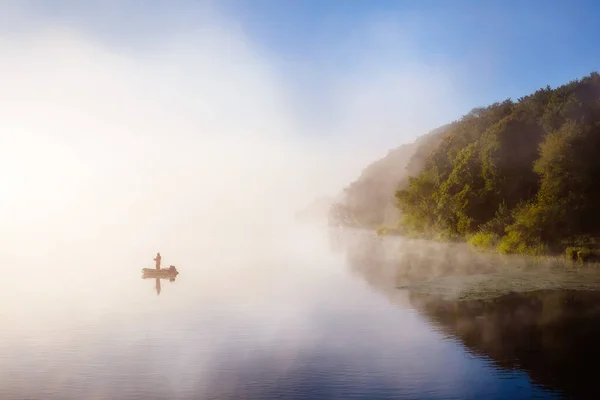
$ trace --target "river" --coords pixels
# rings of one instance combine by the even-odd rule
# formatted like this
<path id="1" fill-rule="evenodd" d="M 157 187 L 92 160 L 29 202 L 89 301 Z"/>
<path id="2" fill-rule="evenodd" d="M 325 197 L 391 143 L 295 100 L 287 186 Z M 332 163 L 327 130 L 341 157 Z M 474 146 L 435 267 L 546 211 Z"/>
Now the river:
<path id="1" fill-rule="evenodd" d="M 61 268 L 33 267 L 33 258 L 1 283 L 0 399 L 476 399 L 599 398 L 598 381 L 591 366 L 599 352 L 600 295 L 592 291 L 541 291 L 503 296 L 493 300 L 448 300 L 432 294 L 393 288 L 385 274 L 364 274 L 378 258 L 371 254 L 358 259 L 349 257 L 348 249 L 322 230 L 304 229 L 215 244 L 182 247 L 177 255 L 163 252 L 163 263 L 175 263 L 181 274 L 173 282 L 162 280 L 158 294 L 155 279 L 141 279 L 141 267 L 152 267 L 153 254 L 144 255 L 135 249 L 104 255 L 74 254 L 64 258 Z"/>

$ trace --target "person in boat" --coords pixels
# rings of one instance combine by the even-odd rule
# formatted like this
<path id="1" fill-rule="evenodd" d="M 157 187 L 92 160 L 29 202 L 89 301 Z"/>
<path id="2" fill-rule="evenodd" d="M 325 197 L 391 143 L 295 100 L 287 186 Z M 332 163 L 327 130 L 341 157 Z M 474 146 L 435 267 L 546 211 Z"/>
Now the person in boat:
<path id="1" fill-rule="evenodd" d="M 156 256 L 157 257 L 153 259 L 156 263 L 156 269 L 159 270 L 160 270 L 161 258 L 160 252 L 158 252 Z"/>

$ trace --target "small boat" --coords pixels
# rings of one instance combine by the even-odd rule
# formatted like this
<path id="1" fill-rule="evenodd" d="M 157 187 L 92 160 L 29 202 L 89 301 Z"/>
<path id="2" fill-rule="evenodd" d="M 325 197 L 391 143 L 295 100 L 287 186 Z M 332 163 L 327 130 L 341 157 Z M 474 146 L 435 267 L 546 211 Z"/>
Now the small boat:
<path id="1" fill-rule="evenodd" d="M 175 267 L 176 266 L 171 266 L 167 269 L 143 268 L 142 272 L 145 276 L 152 277 L 170 277 L 178 275 L 179 273 Z"/>

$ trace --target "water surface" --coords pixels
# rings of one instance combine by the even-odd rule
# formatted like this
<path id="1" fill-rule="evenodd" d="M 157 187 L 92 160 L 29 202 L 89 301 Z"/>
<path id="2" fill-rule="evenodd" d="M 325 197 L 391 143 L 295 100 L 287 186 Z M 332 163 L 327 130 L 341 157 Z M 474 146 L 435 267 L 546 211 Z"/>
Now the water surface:
<path id="1" fill-rule="evenodd" d="M 36 266 L 34 258 L 23 255 L 16 258 L 23 274 L 13 274 L 1 283 L 0 390 L 1 399 L 266 399 L 277 398 L 304 399 L 462 399 L 589 398 L 596 393 L 594 380 L 578 363 L 592 360 L 598 349 L 589 338 L 598 336 L 588 323 L 597 319 L 597 298 L 580 298 L 578 293 L 560 294 L 544 293 L 492 303 L 459 303 L 394 289 L 359 274 L 345 247 L 334 241 L 324 231 L 303 229 L 260 237 L 260 243 L 250 240 L 185 246 L 175 255 L 163 251 L 163 263 L 175 263 L 181 273 L 173 283 L 163 279 L 158 295 L 154 279 L 142 280 L 140 268 L 151 267 L 153 254 L 125 248 L 108 255 L 75 254 L 63 257 L 62 271 Z M 375 259 L 367 255 L 360 262 L 364 271 Z M 386 282 L 385 274 L 377 281 Z"/>

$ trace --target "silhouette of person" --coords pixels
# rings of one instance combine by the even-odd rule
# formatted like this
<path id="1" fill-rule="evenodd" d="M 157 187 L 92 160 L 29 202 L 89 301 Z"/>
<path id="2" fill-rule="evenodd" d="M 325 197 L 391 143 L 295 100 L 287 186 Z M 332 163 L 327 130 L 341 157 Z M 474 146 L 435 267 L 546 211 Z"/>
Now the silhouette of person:
<path id="1" fill-rule="evenodd" d="M 160 268 L 161 260 L 161 256 L 159 251 L 156 256 L 157 257 L 153 259 L 156 263 L 156 269 L 159 270 Z"/>

